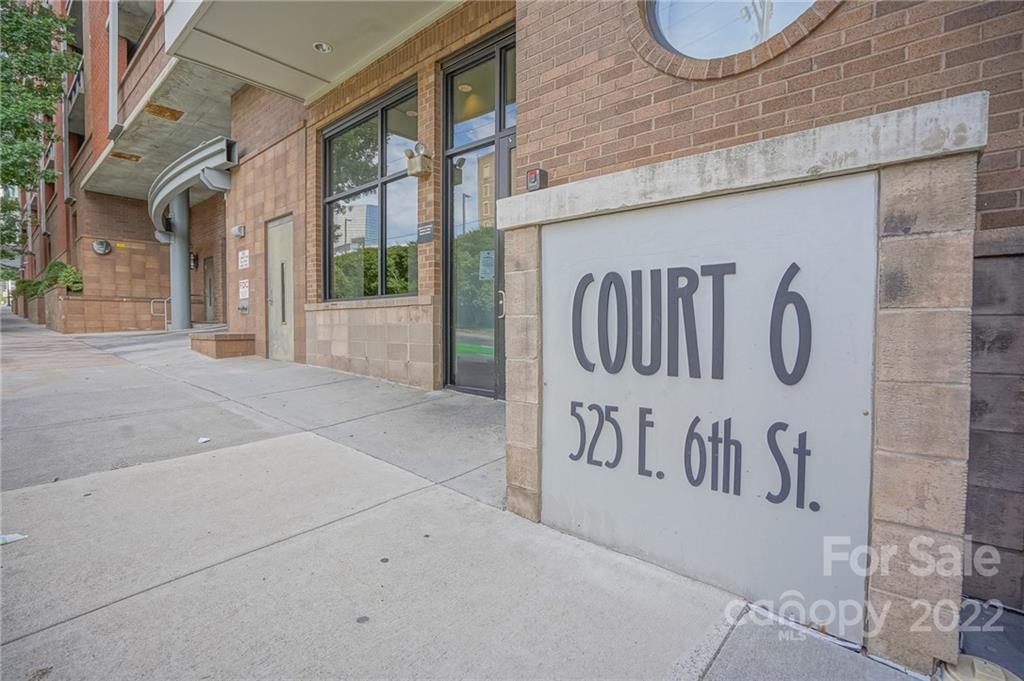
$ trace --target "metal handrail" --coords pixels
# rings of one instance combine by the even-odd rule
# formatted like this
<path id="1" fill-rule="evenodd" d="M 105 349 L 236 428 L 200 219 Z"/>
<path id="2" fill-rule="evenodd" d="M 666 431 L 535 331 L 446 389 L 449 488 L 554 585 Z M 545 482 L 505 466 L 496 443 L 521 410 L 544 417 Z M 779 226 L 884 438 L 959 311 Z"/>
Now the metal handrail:
<path id="1" fill-rule="evenodd" d="M 171 298 L 170 297 L 163 299 L 159 299 L 155 298 L 150 300 L 150 312 L 151 316 L 158 316 L 163 317 L 165 330 L 168 330 L 169 326 L 169 321 L 167 311 Z M 157 312 L 154 308 L 154 303 L 161 303 L 163 304 L 161 312 Z"/>

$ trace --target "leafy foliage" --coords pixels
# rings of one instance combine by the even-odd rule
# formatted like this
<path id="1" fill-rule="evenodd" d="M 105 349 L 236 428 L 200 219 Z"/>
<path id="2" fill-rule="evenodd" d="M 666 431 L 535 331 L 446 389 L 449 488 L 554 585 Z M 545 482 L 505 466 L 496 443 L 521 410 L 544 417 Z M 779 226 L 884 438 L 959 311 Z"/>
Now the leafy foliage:
<path id="1" fill-rule="evenodd" d="M 58 284 L 73 292 L 80 292 L 83 288 L 81 271 L 77 268 L 59 260 L 49 262 L 37 279 L 33 280 L 27 279 L 19 279 L 15 285 L 15 295 L 24 295 L 29 298 L 36 297 L 43 294 L 47 289 Z"/>
<path id="2" fill-rule="evenodd" d="M 6 196 L 0 198 L 0 260 L 12 260 L 22 253 L 24 246 L 24 218 L 17 200 Z M 5 265 L 0 275 L 0 279 L 11 280 L 18 278 L 18 271 L 14 268 Z"/>
<path id="3" fill-rule="evenodd" d="M 336 255 L 333 264 L 333 284 L 332 297 L 340 299 L 374 296 L 378 294 L 378 247 L 373 246 L 359 249 Z M 386 294 L 398 294 L 417 291 L 417 258 L 416 243 L 391 246 L 386 251 Z"/>
<path id="4" fill-rule="evenodd" d="M 77 268 L 73 266 L 67 266 L 58 277 L 58 283 L 65 287 L 68 291 L 75 292 L 81 292 L 83 288 L 83 283 L 82 272 Z"/>
<path id="5" fill-rule="evenodd" d="M 354 250 L 334 256 L 333 271 L 333 286 L 332 297 L 343 299 L 377 295 L 378 286 L 378 249 L 373 247 Z"/>
<path id="6" fill-rule="evenodd" d="M 41 178 L 52 182 L 56 173 L 39 169 L 39 162 L 49 144 L 56 139 L 53 122 L 57 105 L 63 96 L 63 77 L 78 68 L 79 56 L 71 51 L 61 50 L 59 46 L 68 39 L 73 19 L 57 16 L 45 2 L 24 2 L 17 0 L 0 0 L 0 186 L 28 189 L 36 187 Z"/>
<path id="7" fill-rule="evenodd" d="M 496 235 L 494 227 L 478 229 L 456 236 L 454 240 L 454 283 L 456 290 L 456 318 L 458 327 L 468 329 L 493 329 L 494 319 L 494 280 L 480 277 L 480 253 L 495 249 Z"/>
<path id="8" fill-rule="evenodd" d="M 331 139 L 330 146 L 331 170 L 331 185 L 328 193 L 335 193 L 365 184 L 373 180 L 378 176 L 379 150 L 379 140 L 378 125 L 375 118 L 351 128 Z"/>

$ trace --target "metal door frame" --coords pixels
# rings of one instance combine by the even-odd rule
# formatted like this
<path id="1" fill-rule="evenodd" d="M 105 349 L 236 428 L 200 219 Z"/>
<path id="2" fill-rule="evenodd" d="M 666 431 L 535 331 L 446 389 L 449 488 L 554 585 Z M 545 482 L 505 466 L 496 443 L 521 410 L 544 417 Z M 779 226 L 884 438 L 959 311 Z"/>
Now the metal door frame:
<path id="1" fill-rule="evenodd" d="M 441 157 L 442 189 L 442 254 L 443 318 L 442 349 L 444 386 L 449 389 L 501 399 L 505 396 L 504 288 L 504 237 L 497 229 L 495 259 L 495 386 L 492 391 L 457 385 L 453 382 L 455 366 L 452 254 L 454 244 L 449 232 L 449 224 L 452 216 L 450 160 L 454 157 L 490 145 L 495 146 L 495 201 L 512 194 L 511 178 L 508 168 L 509 154 L 516 145 L 516 127 L 504 129 L 505 56 L 509 48 L 515 47 L 515 30 L 513 26 L 501 30 L 441 63 L 442 106 Z M 495 133 L 484 140 L 449 148 L 449 134 L 452 129 L 452 84 L 454 76 L 490 59 L 494 60 L 497 76 L 495 83 Z"/>

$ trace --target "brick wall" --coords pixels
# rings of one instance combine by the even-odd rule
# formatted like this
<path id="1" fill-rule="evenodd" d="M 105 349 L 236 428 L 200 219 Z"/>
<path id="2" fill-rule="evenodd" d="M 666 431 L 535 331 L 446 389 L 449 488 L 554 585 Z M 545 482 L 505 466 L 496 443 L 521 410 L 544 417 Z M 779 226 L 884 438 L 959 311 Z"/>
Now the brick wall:
<path id="1" fill-rule="evenodd" d="M 266 320 L 266 271 L 265 244 L 266 222 L 290 214 L 293 220 L 293 309 L 295 361 L 305 361 L 305 317 L 302 311 L 305 303 L 305 208 L 302 170 L 305 166 L 304 122 L 305 110 L 302 104 L 277 94 L 251 87 L 244 87 L 233 95 L 231 100 L 232 136 L 239 144 L 240 163 L 232 172 L 232 187 L 226 198 L 225 233 L 236 225 L 245 225 L 246 235 L 240 239 L 226 233 L 226 312 L 230 331 L 255 334 L 255 353 L 267 355 Z M 238 311 L 238 282 L 246 278 L 250 283 L 249 314 Z M 238 270 L 238 252 L 243 249 L 249 250 L 249 268 Z"/>
<path id="2" fill-rule="evenodd" d="M 190 213 L 190 250 L 197 255 L 198 267 L 190 272 L 190 287 L 192 298 L 192 321 L 225 321 L 224 308 L 225 252 L 225 200 L 223 195 L 216 194 L 203 202 L 192 207 Z M 208 318 L 205 309 L 205 283 L 207 259 L 212 259 L 213 277 L 213 316 Z"/>
<path id="3" fill-rule="evenodd" d="M 86 118 L 85 123 L 86 137 L 92 141 L 90 153 L 94 163 L 108 144 L 108 104 L 107 100 L 108 60 L 109 49 L 106 22 L 108 14 L 108 3 L 96 2 L 84 2 L 83 6 L 85 31 L 85 72 Z"/>
<path id="4" fill-rule="evenodd" d="M 552 185 L 619 170 L 979 90 L 992 92 L 989 145 L 981 163 L 978 186 L 979 228 L 986 229 L 1024 224 L 1024 183 L 1022 110 L 1024 106 L 1023 4 L 1018 2 L 912 2 L 847 2 L 840 5 L 804 39 L 751 71 L 720 79 L 688 80 L 664 73 L 639 55 L 630 39 L 630 31 L 642 31 L 633 1 L 598 3 L 537 0 L 518 3 L 517 35 L 520 94 L 517 184 L 522 191 L 525 169 L 538 166 L 547 170 Z"/>
<path id="5" fill-rule="evenodd" d="M 77 241 L 77 257 L 83 276 L 83 294 L 95 298 L 135 298 L 147 301 L 153 298 L 166 298 L 169 294 L 169 260 L 168 247 L 151 238 L 146 240 L 111 240 L 112 250 L 108 255 L 97 254 L 92 247 L 92 242 L 96 237 L 86 234 Z"/>
<path id="6" fill-rule="evenodd" d="M 305 123 L 305 108 L 300 102 L 253 86 L 244 86 L 233 95 L 231 101 L 231 137 L 238 142 L 238 156 L 242 163 L 258 154 L 304 127 Z"/>
<path id="7" fill-rule="evenodd" d="M 156 16 L 139 45 L 133 59 L 126 67 L 120 80 L 119 91 L 119 118 L 123 122 L 139 104 L 146 93 L 172 57 L 164 51 L 164 30 L 161 3 L 157 3 Z"/>

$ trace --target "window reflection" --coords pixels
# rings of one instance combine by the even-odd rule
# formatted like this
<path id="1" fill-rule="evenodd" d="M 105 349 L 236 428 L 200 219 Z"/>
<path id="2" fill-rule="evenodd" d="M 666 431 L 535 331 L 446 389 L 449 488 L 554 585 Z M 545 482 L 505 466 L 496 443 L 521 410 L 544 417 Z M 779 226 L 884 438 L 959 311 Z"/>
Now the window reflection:
<path id="1" fill-rule="evenodd" d="M 350 128 L 333 138 L 330 143 L 331 179 L 332 195 L 369 183 L 378 177 L 379 167 L 379 152 L 378 125 L 376 117 Z"/>
<path id="2" fill-rule="evenodd" d="M 415 145 L 417 134 L 417 97 L 413 96 L 388 109 L 386 113 L 386 167 L 385 174 L 390 175 L 405 169 L 406 163 L 405 150 L 410 149 Z"/>
<path id="3" fill-rule="evenodd" d="M 453 105 L 453 133 L 452 146 L 457 147 L 486 138 L 495 133 L 495 75 L 494 60 L 492 59 L 454 76 L 452 93 Z"/>
<path id="4" fill-rule="evenodd" d="M 492 390 L 494 383 L 495 333 L 494 313 L 496 237 L 494 214 L 495 198 L 495 155 L 493 145 L 455 157 L 452 162 L 451 216 L 452 254 L 455 378 L 460 385 Z"/>
<path id="5" fill-rule="evenodd" d="M 378 251 L 380 244 L 380 213 L 376 188 L 334 202 L 331 207 L 332 261 L 332 298 L 348 298 L 377 295 L 378 291 Z"/>
<path id="6" fill-rule="evenodd" d="M 516 74 L 516 47 L 511 47 L 504 54 L 504 127 L 509 128 L 514 127 L 517 122 L 517 97 Z"/>
<path id="7" fill-rule="evenodd" d="M 418 266 L 417 261 L 417 179 L 413 177 L 406 177 L 386 184 L 386 269 L 385 292 L 389 294 L 414 293 L 417 289 Z"/>
<path id="8" fill-rule="evenodd" d="M 700 59 L 708 59 L 728 56 L 751 48 L 783 30 L 813 4 L 813 0 L 718 0 L 711 2 L 704 0 L 657 0 L 653 18 L 666 43 L 681 54 Z"/>

